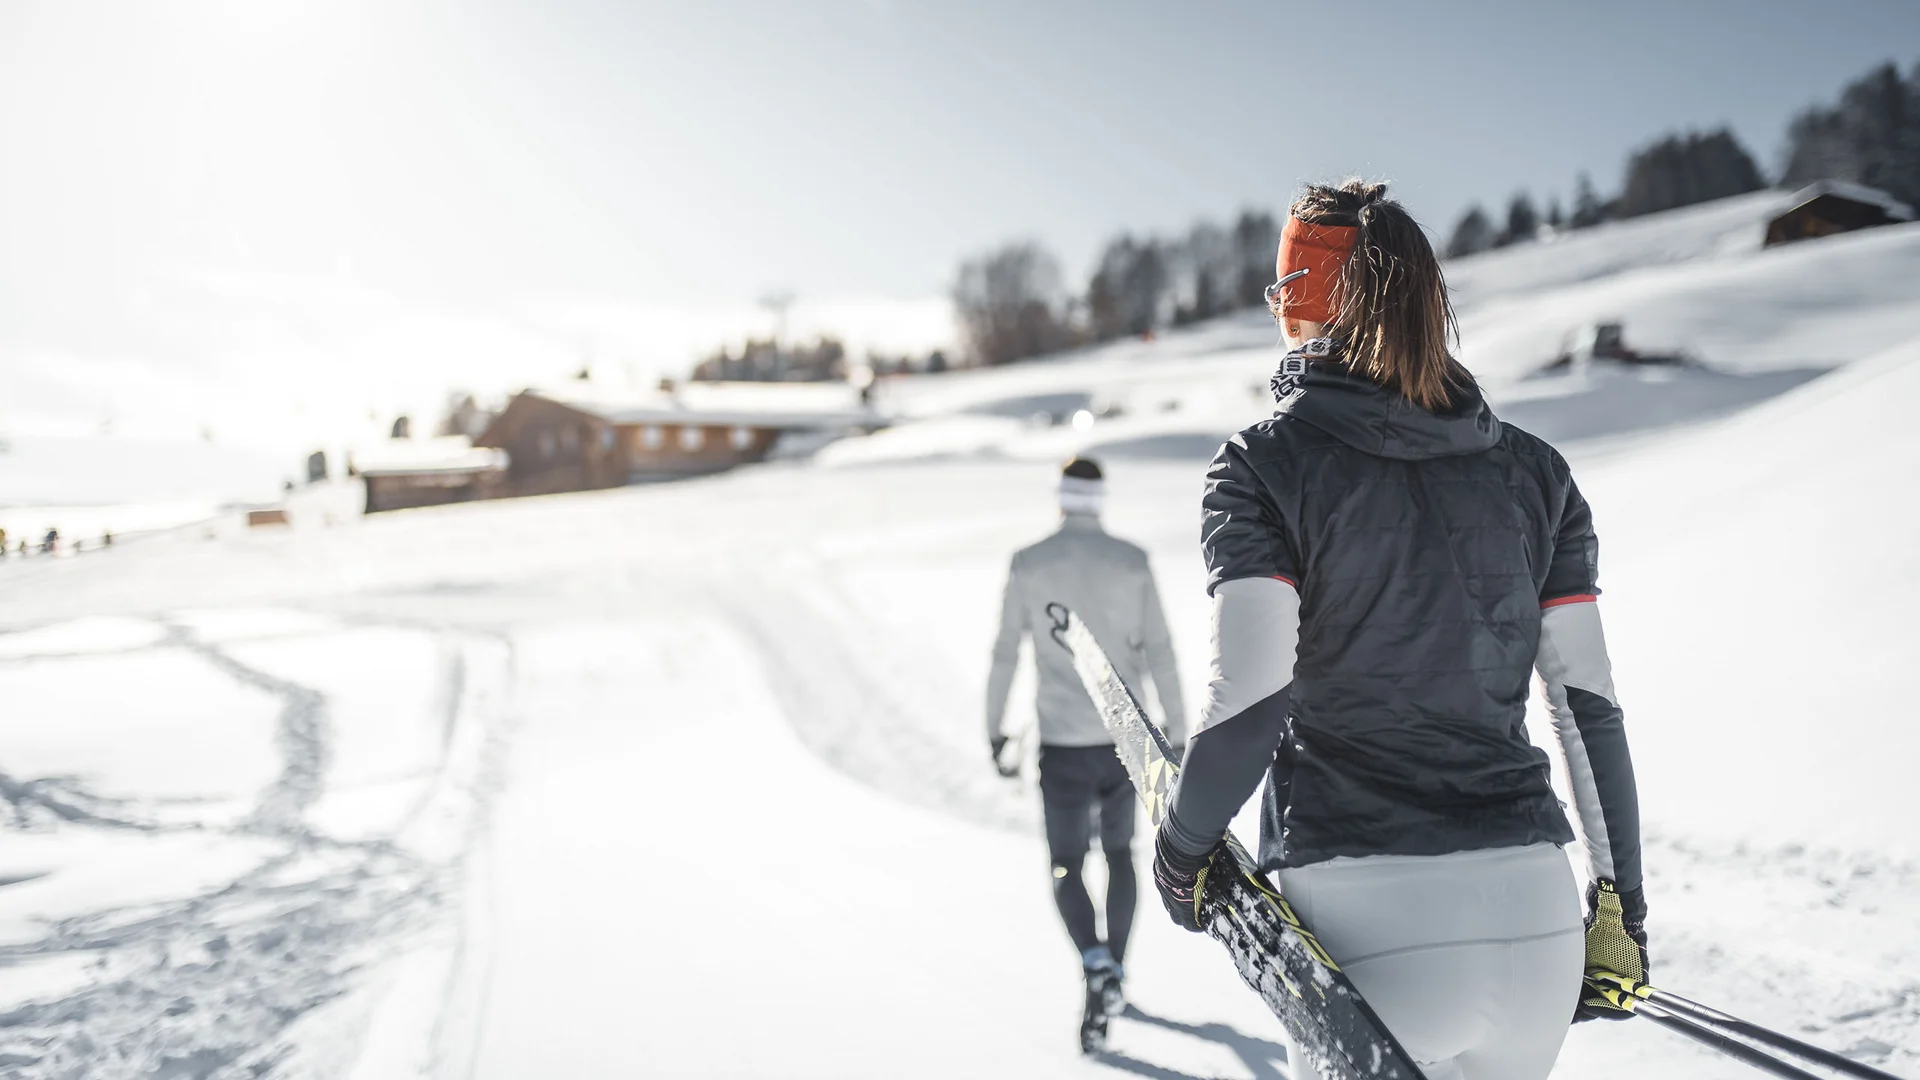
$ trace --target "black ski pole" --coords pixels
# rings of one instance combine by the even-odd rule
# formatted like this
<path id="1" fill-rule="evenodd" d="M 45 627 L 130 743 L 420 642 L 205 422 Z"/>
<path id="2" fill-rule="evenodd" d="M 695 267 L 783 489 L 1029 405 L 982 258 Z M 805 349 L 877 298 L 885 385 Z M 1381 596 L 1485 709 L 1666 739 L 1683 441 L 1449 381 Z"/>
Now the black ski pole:
<path id="1" fill-rule="evenodd" d="M 1671 992 L 1610 973 L 1597 972 L 1588 976 L 1588 984 L 1618 1004 L 1632 1009 L 1631 1002 L 1652 1003 L 1672 1014 L 1773 1047 L 1809 1061 L 1864 1080 L 1902 1080 L 1893 1074 L 1853 1060 L 1834 1052 L 1739 1018 Z"/>
<path id="2" fill-rule="evenodd" d="M 1901 1080 L 1891 1073 L 1853 1060 L 1837 1053 L 1716 1010 L 1671 992 L 1649 987 L 1645 1000 L 1681 1015 L 1779 1049 L 1840 1072 L 1867 1080 Z"/>
<path id="3" fill-rule="evenodd" d="M 1787 1080 L 1823 1080 L 1823 1078 L 1711 1028 L 1648 1002 L 1643 1002 L 1633 1011 L 1649 1020 L 1721 1052 L 1735 1059 Z"/>

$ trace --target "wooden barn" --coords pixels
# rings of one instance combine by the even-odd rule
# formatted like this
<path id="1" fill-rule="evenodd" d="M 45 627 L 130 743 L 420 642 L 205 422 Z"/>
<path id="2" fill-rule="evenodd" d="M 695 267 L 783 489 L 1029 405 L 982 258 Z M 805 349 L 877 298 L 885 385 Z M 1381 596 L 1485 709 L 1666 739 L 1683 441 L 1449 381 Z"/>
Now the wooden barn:
<path id="1" fill-rule="evenodd" d="M 1912 209 L 1888 195 L 1873 188 L 1842 181 L 1821 181 L 1796 192 L 1791 208 L 1769 221 L 1763 246 L 1771 246 L 1907 221 L 1913 218 Z"/>
<path id="2" fill-rule="evenodd" d="M 504 493 L 509 467 L 508 455 L 501 450 L 474 447 L 463 435 L 430 439 L 397 439 L 353 454 L 351 467 L 366 486 L 366 514 L 498 497 Z"/>
<path id="3" fill-rule="evenodd" d="M 712 473 L 766 458 L 782 435 L 792 432 L 870 429 L 880 424 L 851 388 L 837 384 L 694 384 L 641 399 L 609 400 L 582 393 L 527 391 L 517 394 L 475 443 L 479 446 L 504 450 L 510 459 L 503 494 L 517 496 L 614 487 L 632 483 Z"/>

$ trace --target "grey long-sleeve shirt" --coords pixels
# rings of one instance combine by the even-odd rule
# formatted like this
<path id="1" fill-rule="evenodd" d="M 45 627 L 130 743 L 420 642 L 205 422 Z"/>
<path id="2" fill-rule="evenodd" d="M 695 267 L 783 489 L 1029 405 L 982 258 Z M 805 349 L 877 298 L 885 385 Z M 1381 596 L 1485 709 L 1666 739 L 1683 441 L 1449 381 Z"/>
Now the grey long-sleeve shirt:
<path id="1" fill-rule="evenodd" d="M 1179 679 L 1169 633 L 1147 555 L 1141 548 L 1105 533 L 1094 515 L 1069 513 L 1056 533 L 1014 555 L 1006 586 L 987 693 L 987 727 L 989 739 L 1000 735 L 1022 637 L 1033 636 L 1037 666 L 1039 734 L 1042 745 L 1097 746 L 1113 741 L 1073 668 L 1071 655 L 1047 633 L 1052 624 L 1046 605 L 1059 602 L 1075 612 L 1107 653 L 1124 682 L 1143 700 L 1144 676 L 1150 675 L 1162 708 L 1165 733 L 1176 744 L 1185 741 L 1186 729 Z"/>

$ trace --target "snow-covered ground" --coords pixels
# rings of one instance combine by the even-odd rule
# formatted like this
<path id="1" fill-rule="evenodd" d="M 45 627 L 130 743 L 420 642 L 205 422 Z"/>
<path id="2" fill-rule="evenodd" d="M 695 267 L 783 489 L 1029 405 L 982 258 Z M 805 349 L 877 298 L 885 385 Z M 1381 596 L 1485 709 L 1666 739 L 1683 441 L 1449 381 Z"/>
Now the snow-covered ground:
<path id="1" fill-rule="evenodd" d="M 1271 327 L 1237 318 L 1045 364 L 896 382 L 888 392 L 905 423 L 802 461 L 653 487 L 388 514 L 332 528 L 170 533 L 84 557 L 0 562 L 0 779 L 0 1075 L 25 1077 L 1102 1076 L 1275 1078 L 1288 1075 L 1275 1024 L 1212 943 L 1174 931 L 1146 895 L 1129 967 L 1136 1010 L 1098 1061 L 1077 1055 L 1078 965 L 1052 911 L 1031 780 L 1003 781 L 987 765 L 979 709 L 1006 554 L 1052 527 L 1054 462 L 1082 448 L 1107 458 L 1113 492 L 1107 525 L 1152 552 L 1192 698 L 1204 678 L 1206 618 L 1196 534 L 1201 464 L 1224 434 L 1266 412 Z M 1903 227 L 1760 252 L 1756 196 L 1673 216 L 1659 246 L 1626 225 L 1458 265 L 1467 353 L 1504 414 L 1564 446 L 1599 515 L 1610 639 L 1641 776 L 1658 981 L 1904 1074 L 1920 1074 L 1920 795 L 1908 776 L 1920 755 L 1905 677 L 1919 598 L 1920 231 Z M 1749 1075 L 1642 1023 L 1576 1028 L 1556 1077 Z M 1712 368 L 1521 377 L 1555 345 L 1567 324 L 1613 315 L 1643 344 L 1693 348 Z"/>
<path id="2" fill-rule="evenodd" d="M 0 1075 L 62 1077 L 338 1074 L 325 1063 L 364 1061 L 398 1075 L 407 1050 L 371 1046 L 382 996 L 401 970 L 428 967 L 435 1001 L 447 996 L 459 939 L 439 929 L 507 733 L 505 643 L 489 635 L 347 622 L 287 609 L 178 610 L 167 614 L 80 618 L 0 636 L 0 1022 Z M 376 964 L 399 941 L 412 950 L 407 964 Z M 431 1024 L 397 1041 L 421 1043 Z"/>

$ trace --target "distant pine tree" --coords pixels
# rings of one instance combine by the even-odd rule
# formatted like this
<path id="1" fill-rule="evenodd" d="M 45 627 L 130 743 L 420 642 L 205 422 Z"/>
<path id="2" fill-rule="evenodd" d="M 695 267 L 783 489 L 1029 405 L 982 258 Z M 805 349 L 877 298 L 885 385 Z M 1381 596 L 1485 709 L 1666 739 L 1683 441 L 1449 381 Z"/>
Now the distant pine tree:
<path id="1" fill-rule="evenodd" d="M 1633 217 L 1754 191 L 1765 186 L 1756 163 L 1727 128 L 1704 134 L 1669 135 L 1633 154 L 1628 164 L 1619 202 L 1621 217 Z"/>
<path id="2" fill-rule="evenodd" d="M 1546 225 L 1557 231 L 1563 227 L 1565 220 L 1561 204 L 1556 195 L 1550 202 L 1545 221 Z"/>
<path id="3" fill-rule="evenodd" d="M 1537 236 L 1540 220 L 1538 213 L 1529 195 L 1522 191 L 1516 194 L 1509 204 L 1506 223 L 1496 238 L 1495 246 L 1505 246 L 1531 240 Z"/>
<path id="4" fill-rule="evenodd" d="M 1920 64 L 1903 80 L 1896 66 L 1888 62 L 1847 86 L 1834 107 L 1814 106 L 1804 111 L 1790 124 L 1783 181 L 1796 184 L 1831 178 L 1853 181 L 1881 189 L 1909 203 L 1920 202 Z"/>
<path id="5" fill-rule="evenodd" d="M 1584 228 L 1601 223 L 1607 216 L 1606 207 L 1594 190 L 1590 178 L 1583 170 L 1577 176 L 1573 206 L 1569 222 L 1570 227 L 1576 229 Z"/>
<path id="6" fill-rule="evenodd" d="M 1448 258 L 1459 258 L 1490 249 L 1495 245 L 1496 232 L 1491 222 L 1480 206 L 1474 205 L 1464 214 L 1456 225 L 1446 246 L 1445 253 Z"/>
<path id="7" fill-rule="evenodd" d="M 1154 329 L 1160 321 L 1163 303 L 1168 294 L 1171 278 L 1167 255 L 1160 242 L 1149 239 L 1138 247 L 1121 280 L 1126 313 L 1125 333 L 1138 335 Z"/>
<path id="8" fill-rule="evenodd" d="M 1244 209 L 1236 220 L 1230 234 L 1235 269 L 1227 282 L 1228 292 L 1221 300 L 1227 309 L 1263 304 L 1265 287 L 1272 282 L 1276 250 L 1281 230 L 1279 223 L 1270 212 Z"/>
<path id="9" fill-rule="evenodd" d="M 1169 256 L 1172 264 L 1173 292 L 1176 299 L 1173 321 L 1177 325 L 1208 319 L 1232 308 L 1229 284 L 1237 274 L 1236 255 L 1230 235 L 1218 226 L 1208 221 L 1199 221 L 1193 225 L 1184 239 L 1170 246 Z"/>
<path id="10" fill-rule="evenodd" d="M 1131 235 L 1123 235 L 1111 241 L 1103 251 L 1087 292 L 1086 305 L 1091 330 L 1096 340 L 1141 334 L 1157 326 L 1171 283 L 1169 260 L 1161 244 L 1152 238 L 1136 241 Z"/>

